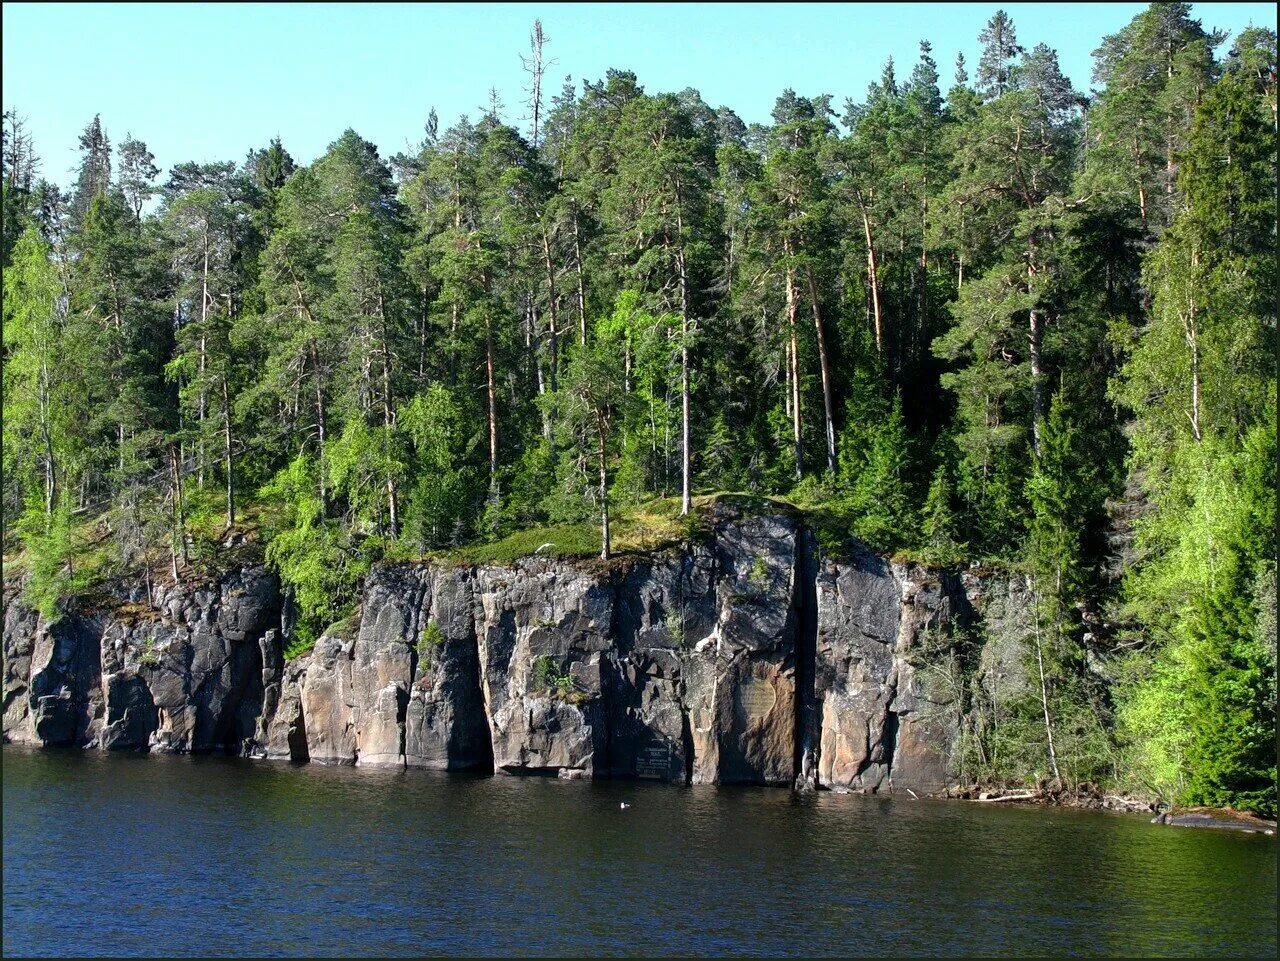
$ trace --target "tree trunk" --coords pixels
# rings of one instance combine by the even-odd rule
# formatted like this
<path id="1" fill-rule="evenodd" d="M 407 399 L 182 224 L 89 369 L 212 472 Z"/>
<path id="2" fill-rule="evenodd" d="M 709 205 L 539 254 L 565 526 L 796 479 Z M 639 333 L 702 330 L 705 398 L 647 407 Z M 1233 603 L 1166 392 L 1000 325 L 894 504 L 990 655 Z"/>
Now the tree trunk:
<path id="1" fill-rule="evenodd" d="M 1059 789 L 1063 788 L 1063 784 L 1058 765 L 1053 737 L 1053 729 L 1049 710 L 1039 623 L 1039 612 L 1036 617 L 1035 647 L 1039 677 L 1040 695 L 1047 741 L 1048 755 L 1053 775 Z"/>
<path id="2" fill-rule="evenodd" d="M 599 484 L 601 507 L 602 539 L 601 560 L 610 560 L 611 552 L 611 536 L 608 497 L 607 474 L 606 428 L 599 412 L 597 412 L 598 456 Z"/>
<path id="3" fill-rule="evenodd" d="M 425 381 L 425 361 L 428 325 L 429 325 L 428 310 L 428 300 L 425 288 L 421 293 L 421 308 L 419 320 L 419 341 L 417 373 L 419 382 Z"/>
<path id="4" fill-rule="evenodd" d="M 523 322 L 525 337 L 525 362 L 527 386 L 534 394 L 541 395 L 545 390 L 540 358 L 541 348 L 541 334 L 536 330 L 538 319 L 532 293 L 527 293 L 524 301 Z"/>
<path id="5" fill-rule="evenodd" d="M 1041 360 L 1042 320 L 1039 312 L 1033 308 L 1030 312 L 1029 339 L 1029 351 L 1030 355 L 1034 449 L 1037 455 L 1041 452 L 1042 420 L 1044 416 L 1043 403 L 1043 390 Z"/>
<path id="6" fill-rule="evenodd" d="M 55 460 L 51 438 L 48 383 L 49 379 L 47 360 L 42 359 L 40 385 L 40 412 L 42 441 L 45 449 L 45 511 L 46 519 L 51 518 L 56 498 L 56 471 Z"/>
<path id="7" fill-rule="evenodd" d="M 784 342 L 784 368 L 783 372 L 784 390 L 784 413 L 788 420 L 792 418 L 792 398 L 791 375 L 792 368 L 791 357 L 791 342 L 789 338 Z"/>
<path id="8" fill-rule="evenodd" d="M 1141 223 L 1143 232 L 1146 232 L 1148 224 L 1147 194 L 1142 177 L 1141 156 L 1138 142 L 1135 137 L 1132 142 L 1132 154 L 1136 168 Z"/>
<path id="9" fill-rule="evenodd" d="M 578 214 L 575 208 L 573 218 L 574 246 L 580 332 L 580 342 L 585 345 L 587 332 L 585 314 L 585 288 L 580 239 Z"/>
<path id="10" fill-rule="evenodd" d="M 1029 313 L 1029 327 L 1028 336 L 1031 379 L 1033 431 L 1033 447 L 1038 456 L 1041 452 L 1042 421 L 1044 416 L 1041 351 L 1043 336 L 1043 322 L 1040 312 L 1033 306 Z M 1028 261 L 1028 291 L 1034 297 L 1034 286 L 1037 269 L 1035 265 L 1035 250 L 1034 245 L 1029 252 Z"/>
<path id="11" fill-rule="evenodd" d="M 497 445 L 497 421 L 494 352 L 491 319 L 488 309 L 485 311 L 485 340 L 486 360 L 488 427 L 491 490 L 496 490 L 497 482 L 498 450 Z"/>
<path id="12" fill-rule="evenodd" d="M 834 475 L 836 471 L 836 446 L 833 413 L 833 391 L 829 368 L 829 360 L 818 298 L 818 292 L 811 268 L 806 268 L 807 281 L 810 297 L 812 315 L 814 320 L 819 353 L 824 406 L 828 470 Z"/>
<path id="13" fill-rule="evenodd" d="M 1192 265 L 1191 290 L 1187 312 L 1183 315 L 1184 334 L 1190 353 L 1191 407 L 1189 415 L 1194 438 L 1198 443 L 1202 439 L 1200 422 L 1201 390 L 1199 374 L 1199 361 L 1196 299 L 1195 294 L 1196 275 L 1200 260 L 1198 250 L 1192 250 Z"/>
<path id="14" fill-rule="evenodd" d="M 180 466 L 176 448 L 171 445 L 168 452 L 169 454 L 173 528 L 171 538 L 171 570 L 174 583 L 178 583 L 179 571 L 179 554 L 181 554 L 184 567 L 186 563 L 185 524 L 183 515 Z"/>
<path id="15" fill-rule="evenodd" d="M 322 513 L 327 515 L 328 500 L 325 464 L 326 422 L 317 343 L 313 338 L 309 346 L 313 371 L 314 399 L 318 439 L 318 468 Z"/>
<path id="16" fill-rule="evenodd" d="M 799 481 L 803 475 L 803 457 L 802 422 L 800 400 L 798 350 L 798 329 L 797 318 L 798 308 L 795 271 L 793 266 L 788 265 L 786 272 L 786 309 L 789 333 L 790 373 L 792 396 L 791 400 L 796 480 Z M 786 254 L 790 258 L 789 244 Z"/>
<path id="17" fill-rule="evenodd" d="M 679 274 L 681 301 L 681 346 L 682 460 L 681 467 L 682 473 L 681 516 L 687 515 L 691 508 L 691 454 L 690 431 L 690 371 L 688 342 L 689 334 L 689 306 L 687 265 L 683 248 L 681 245 L 677 250 L 677 265 Z"/>
<path id="18" fill-rule="evenodd" d="M 558 297 L 555 280 L 555 272 L 552 260 L 548 235 L 544 229 L 541 234 L 548 293 L 548 330 L 550 362 L 549 369 L 550 390 L 554 393 L 558 388 Z"/>
<path id="19" fill-rule="evenodd" d="M 383 423 L 389 441 L 395 419 L 390 376 L 390 365 L 391 361 L 384 292 L 379 288 L 378 299 L 378 308 L 381 325 L 382 342 L 381 346 L 382 362 L 381 368 Z M 390 535 L 393 539 L 399 536 L 397 486 L 394 472 L 388 468 L 385 480 L 388 504 Z"/>
<path id="20" fill-rule="evenodd" d="M 866 205 L 862 203 L 861 210 L 867 249 L 869 282 L 872 300 L 874 331 L 877 354 L 883 354 L 883 325 L 877 257 L 872 232 L 869 211 Z"/>
<path id="21" fill-rule="evenodd" d="M 458 363 L 457 340 L 459 324 L 460 305 L 455 299 L 452 303 L 449 356 L 450 388 L 456 388 L 458 380 Z"/>
<path id="22" fill-rule="evenodd" d="M 919 318 L 914 330 L 912 357 L 916 358 L 928 354 L 928 346 L 926 340 L 929 324 L 929 290 L 928 283 L 929 271 L 927 227 L 927 197 L 923 204 L 921 230 L 920 281 L 918 306 Z"/>
<path id="23" fill-rule="evenodd" d="M 201 320 L 199 350 L 200 389 L 198 401 L 198 487 L 203 491 L 204 485 L 206 452 L 204 425 L 207 414 L 207 389 L 204 377 L 207 367 L 207 321 L 209 296 L 208 289 L 209 238 L 206 224 L 203 241 L 203 258 L 201 304 Z"/>
<path id="24" fill-rule="evenodd" d="M 233 475 L 231 409 L 227 377 L 225 372 L 221 379 L 221 390 L 223 410 L 226 507 L 226 528 L 229 532 L 234 526 L 235 520 L 235 509 Z"/>

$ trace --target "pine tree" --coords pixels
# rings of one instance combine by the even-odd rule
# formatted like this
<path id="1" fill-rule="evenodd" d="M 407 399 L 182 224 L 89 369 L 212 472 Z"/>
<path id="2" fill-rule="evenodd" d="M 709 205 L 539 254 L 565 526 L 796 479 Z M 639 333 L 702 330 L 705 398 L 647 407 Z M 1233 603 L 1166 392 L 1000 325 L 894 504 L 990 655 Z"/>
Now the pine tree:
<path id="1" fill-rule="evenodd" d="M 859 536 L 880 549 L 893 549 L 905 543 L 916 526 L 918 495 L 914 488 L 914 460 L 902 413 L 900 400 L 895 397 L 887 419 L 873 427 L 864 465 L 857 478 L 851 496 L 851 506 L 855 514 L 854 528 Z"/>
<path id="2" fill-rule="evenodd" d="M 987 101 L 999 98 L 1011 89 L 1015 58 L 1024 51 L 1018 43 L 1014 23 L 1003 10 L 998 10 L 990 19 L 978 37 L 983 49 L 978 65 L 976 77 L 978 90 Z"/>
<path id="3" fill-rule="evenodd" d="M 1275 311 L 1271 275 L 1274 256 L 1274 180 L 1268 178 L 1274 152 L 1274 133 L 1264 106 L 1241 75 L 1227 75 L 1212 88 L 1198 108 L 1178 177 L 1186 203 L 1147 262 L 1146 279 L 1154 295 L 1151 314 L 1114 385 L 1115 396 L 1133 413 L 1130 481 L 1149 505 L 1134 527 L 1137 563 L 1125 573 L 1126 612 L 1158 638 L 1153 655 L 1134 665 L 1135 680 L 1121 702 L 1122 731 L 1139 772 L 1181 801 L 1235 804 L 1274 812 L 1274 661 L 1259 638 L 1255 593 L 1265 581 L 1274 543 Z"/>
<path id="4" fill-rule="evenodd" d="M 623 324 L 606 322 L 597 326 L 593 336 L 584 347 L 576 352 L 566 371 L 563 392 L 564 430 L 570 447 L 579 447 L 594 460 L 598 476 L 598 485 L 595 492 L 600 513 L 601 535 L 601 559 L 608 560 L 611 555 L 611 526 L 609 492 L 609 468 L 616 442 L 616 424 L 627 417 L 627 409 L 635 399 L 627 390 L 616 360 L 626 334 Z"/>
<path id="5" fill-rule="evenodd" d="M 71 203 L 71 212 L 73 223 L 80 224 L 84 222 L 94 199 L 109 189 L 112 176 L 110 143 L 101 125 L 100 116 L 96 114 L 92 121 L 86 126 L 79 139 L 79 147 L 82 153 L 76 186 Z"/>
<path id="6" fill-rule="evenodd" d="M 955 563 L 963 554 L 965 546 L 960 540 L 960 527 L 955 508 L 955 488 L 949 458 L 944 457 L 936 468 L 930 483 L 922 511 L 922 523 L 923 545 L 926 551 L 943 563 Z"/>
<path id="7" fill-rule="evenodd" d="M 1177 155 L 1185 148 L 1191 113 L 1217 74 L 1212 52 L 1223 41 L 1223 35 L 1204 31 L 1199 21 L 1191 18 L 1188 3 L 1153 3 L 1118 33 L 1104 38 L 1095 53 L 1094 82 L 1105 86 L 1090 113 L 1084 184 L 1087 191 L 1098 193 L 1100 203 L 1116 206 L 1139 222 L 1142 235 L 1157 236 L 1169 225 L 1177 209 L 1176 192 Z"/>
<path id="8" fill-rule="evenodd" d="M 154 162 L 154 156 L 143 142 L 127 134 L 126 139 L 118 148 L 120 161 L 119 172 L 119 184 L 136 219 L 141 220 L 143 204 L 156 192 L 153 183 L 159 172 Z"/>

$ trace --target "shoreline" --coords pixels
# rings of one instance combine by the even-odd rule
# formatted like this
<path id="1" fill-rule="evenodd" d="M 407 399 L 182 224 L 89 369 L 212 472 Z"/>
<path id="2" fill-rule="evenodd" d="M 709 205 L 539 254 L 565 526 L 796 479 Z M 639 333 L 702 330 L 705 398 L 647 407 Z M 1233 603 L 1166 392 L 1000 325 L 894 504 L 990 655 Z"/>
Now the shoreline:
<path id="1" fill-rule="evenodd" d="M 918 794 L 912 791 L 869 792 L 823 788 L 786 788 L 795 796 L 822 794 L 848 795 L 922 801 L 948 801 L 972 804 L 998 804 L 1023 808 L 1058 808 L 1138 815 L 1155 814 L 1149 819 L 1151 824 L 1236 831 L 1271 836 L 1276 836 L 1277 822 L 1228 808 L 1192 807 L 1163 811 L 1156 802 L 1105 794 L 1096 790 L 1055 791 L 969 787 L 957 789 L 953 787 L 944 793 Z M 93 753 L 102 756 L 213 758 L 283 764 L 287 766 L 358 769 L 360 764 L 309 763 L 301 764 L 284 759 L 206 752 L 91 752 L 69 745 L 43 746 L 12 741 L 5 736 L 2 747 L 36 755 L 48 752 L 70 756 L 83 756 Z M 520 778 L 532 776 L 502 771 L 486 774 L 474 771 L 434 771 L 438 774 L 460 774 L 478 779 L 503 777 Z M 608 778 L 611 783 L 660 784 L 678 787 L 704 787 L 709 785 L 682 784 L 643 778 L 628 779 Z M 728 788 L 763 788 L 782 789 L 783 785 L 738 783 L 709 786 Z M 381 773 L 398 769 L 380 765 L 365 769 Z M 432 769 L 401 767 L 402 772 Z M 586 780 L 578 777 L 558 780 Z"/>
<path id="2" fill-rule="evenodd" d="M 975 803 L 1006 803 L 1021 806 L 1050 807 L 1066 807 L 1090 810 L 1102 810 L 1141 814 L 1153 814 L 1149 823 L 1180 827 L 1194 827 L 1224 830 L 1232 830 L 1275 836 L 1277 828 L 1276 821 L 1226 807 L 1194 806 L 1165 810 L 1162 802 L 1106 794 L 1097 789 L 1079 789 L 1054 792 L 1049 790 L 992 789 L 980 790 L 974 787 L 948 797 Z"/>

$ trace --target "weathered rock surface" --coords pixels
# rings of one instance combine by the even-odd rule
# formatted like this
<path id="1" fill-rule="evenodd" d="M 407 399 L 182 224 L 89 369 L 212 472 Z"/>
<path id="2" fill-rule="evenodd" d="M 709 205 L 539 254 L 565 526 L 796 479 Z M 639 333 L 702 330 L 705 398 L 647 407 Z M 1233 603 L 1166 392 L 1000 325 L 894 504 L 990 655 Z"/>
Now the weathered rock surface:
<path id="1" fill-rule="evenodd" d="M 255 752 L 265 690 L 266 662 L 276 672 L 281 659 L 277 631 L 280 601 L 275 576 L 260 567 L 227 572 L 216 584 L 159 590 L 151 605 L 129 600 L 109 610 L 68 612 L 51 624 L 14 599 L 6 608 L 4 636 L 5 664 L 5 738 L 30 743 L 186 753 L 218 749 L 247 754 Z"/>
<path id="2" fill-rule="evenodd" d="M 817 633 L 815 690 L 821 704 L 818 783 L 838 790 L 875 791 L 887 788 L 935 794 L 946 787 L 960 726 L 962 698 L 957 664 L 943 656 L 949 648 L 948 633 L 969 605 L 958 578 L 911 565 L 891 565 L 870 551 L 856 550 L 846 560 L 824 562 L 816 579 Z"/>
<path id="3" fill-rule="evenodd" d="M 124 750 L 191 752 L 219 750 L 266 759 L 577 777 L 645 777 L 684 783 L 798 784 L 844 791 L 940 793 L 954 777 L 962 715 L 962 668 L 987 687 L 1025 684 L 1014 642 L 987 644 L 965 668 L 955 638 L 977 618 L 988 617 L 1001 638 L 1013 638 L 1023 628 L 1028 606 L 1018 584 L 891 563 L 855 543 L 838 558 L 822 558 L 813 535 L 791 511 L 751 511 L 724 500 L 711 509 L 703 534 L 676 551 L 600 564 L 530 556 L 509 566 L 379 565 L 368 575 L 358 615 L 320 639 L 307 656 L 284 662 L 278 582 L 265 568 L 230 571 L 215 583 L 160 590 L 149 605 L 133 595 L 106 612 L 67 614 L 51 625 L 8 593 L 4 613 L 4 732 L 9 740 Z"/>
<path id="4" fill-rule="evenodd" d="M 407 766 L 447 770 L 492 769 L 492 747 L 484 708 L 470 581 L 462 571 L 448 572 L 419 568 L 414 571 L 423 581 L 422 603 L 415 629 L 416 658 L 405 718 L 405 762 Z"/>

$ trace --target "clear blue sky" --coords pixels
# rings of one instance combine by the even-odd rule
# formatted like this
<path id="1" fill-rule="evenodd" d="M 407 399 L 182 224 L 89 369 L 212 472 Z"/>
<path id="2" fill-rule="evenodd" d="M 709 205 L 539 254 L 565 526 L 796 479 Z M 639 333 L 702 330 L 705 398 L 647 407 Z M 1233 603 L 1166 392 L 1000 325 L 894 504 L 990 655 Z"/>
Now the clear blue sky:
<path id="1" fill-rule="evenodd" d="M 401 4 L 3 4 L 3 105 L 29 118 L 44 176 L 66 184 L 77 157 L 76 138 L 86 122 L 99 112 L 114 146 L 130 132 L 148 143 L 163 171 L 181 161 L 239 160 L 278 133 L 297 161 L 310 162 L 349 125 L 390 155 L 419 140 L 428 110 L 435 105 L 444 129 L 465 112 L 478 116 L 491 86 L 499 89 L 510 123 L 525 116 L 521 59 L 533 19 L 541 17 L 548 40 L 550 88 L 558 90 L 563 77 L 600 79 L 609 67 L 632 69 L 650 93 L 696 87 L 711 106 L 728 105 L 748 121 L 766 121 L 776 96 L 788 86 L 805 95 L 861 96 L 891 55 L 903 77 L 910 73 L 920 39 L 931 40 L 946 89 L 956 52 L 963 49 L 973 71 L 981 26 L 1001 3 L 966 4 L 582 4 L 423 5 Z M 1079 89 L 1089 89 L 1092 50 L 1144 8 L 1145 3 L 1005 4 L 1024 46 L 1045 42 L 1058 50 L 1064 70 Z M 1271 3 L 1195 3 L 1192 12 L 1207 25 L 1236 32 L 1250 23 L 1275 25 L 1277 6 Z"/>

